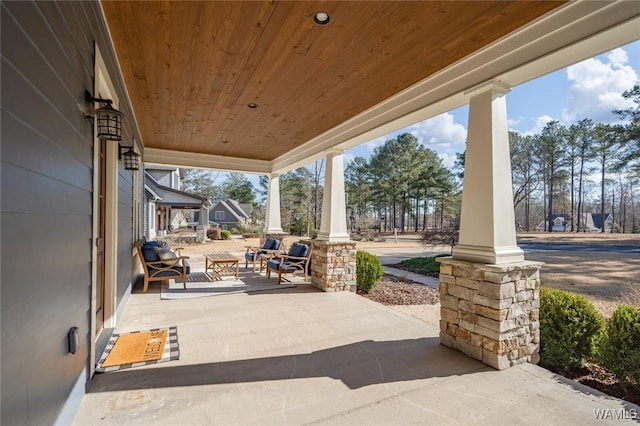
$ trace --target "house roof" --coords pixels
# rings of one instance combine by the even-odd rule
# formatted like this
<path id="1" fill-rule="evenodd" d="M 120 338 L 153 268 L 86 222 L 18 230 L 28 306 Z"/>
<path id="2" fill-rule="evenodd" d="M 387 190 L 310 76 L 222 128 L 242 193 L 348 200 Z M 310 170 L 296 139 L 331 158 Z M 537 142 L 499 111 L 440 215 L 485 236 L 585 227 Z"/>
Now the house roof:
<path id="1" fill-rule="evenodd" d="M 602 229 L 603 223 L 603 215 L 599 213 L 591 213 L 591 217 L 593 218 L 593 223 L 596 228 L 601 229 Z M 605 220 L 611 215 L 607 214 L 606 212 L 604 216 Z"/>
<path id="2" fill-rule="evenodd" d="M 214 212 L 221 208 L 230 213 L 237 221 L 241 221 L 249 218 L 249 214 L 242 209 L 237 201 L 230 199 L 218 201 L 210 210 L 210 212 Z"/>
<path id="3" fill-rule="evenodd" d="M 170 206 L 176 208 L 191 208 L 210 207 L 211 203 L 208 199 L 161 185 L 152 177 L 152 175 L 145 171 L 144 180 L 145 178 L 145 190 L 156 199 L 156 204 L 159 205 Z"/>
<path id="4" fill-rule="evenodd" d="M 637 39 L 640 26 L 640 2 L 488 1 L 475 2 L 459 1 L 295 1 L 279 2 L 265 1 L 169 1 L 163 2 L 105 1 L 101 3 L 135 115 L 136 127 L 144 147 L 144 162 L 262 173 L 281 173 L 324 156 L 329 150 L 349 148 L 468 103 L 473 89 L 494 80 L 511 87 Z M 315 25 L 313 14 L 321 9 L 332 17 L 328 25 Z"/>
<path id="5" fill-rule="evenodd" d="M 243 204 L 238 202 L 238 201 L 231 199 L 224 200 L 230 207 L 234 209 L 238 215 L 247 218 L 251 217 L 250 216 L 250 209 L 247 209 L 247 206 L 250 206 L 250 204 Z"/>

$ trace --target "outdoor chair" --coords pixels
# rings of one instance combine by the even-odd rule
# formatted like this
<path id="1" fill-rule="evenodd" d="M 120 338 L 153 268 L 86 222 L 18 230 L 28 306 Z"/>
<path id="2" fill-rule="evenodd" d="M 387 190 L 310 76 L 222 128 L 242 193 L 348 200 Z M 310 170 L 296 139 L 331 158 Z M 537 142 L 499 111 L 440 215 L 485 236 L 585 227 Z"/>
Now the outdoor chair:
<path id="1" fill-rule="evenodd" d="M 288 253 L 279 255 L 276 256 L 266 262 L 267 268 L 267 278 L 270 278 L 271 271 L 278 272 L 278 284 L 280 284 L 282 279 L 282 274 L 295 274 L 301 272 L 304 274 L 304 280 L 308 280 L 308 269 L 311 255 L 311 251 L 308 245 L 300 243 L 293 243 Z"/>
<path id="2" fill-rule="evenodd" d="M 166 244 L 154 241 L 147 241 L 143 239 L 136 242 L 135 245 L 144 273 L 144 281 L 143 292 L 147 292 L 149 282 L 154 281 L 166 281 L 170 279 L 181 279 L 186 290 L 187 276 L 190 272 L 190 266 L 187 260 L 189 257 L 180 255 L 181 247 L 175 248 L 173 252 Z"/>
<path id="3" fill-rule="evenodd" d="M 245 268 L 247 268 L 250 261 L 252 264 L 252 269 L 254 273 L 256 268 L 256 263 L 265 257 L 270 258 L 279 252 L 280 244 L 280 240 L 273 238 L 268 238 L 265 242 L 262 247 L 255 247 L 247 246 L 245 254 Z M 263 263 L 260 261 L 260 272 L 262 272 L 262 267 Z"/>

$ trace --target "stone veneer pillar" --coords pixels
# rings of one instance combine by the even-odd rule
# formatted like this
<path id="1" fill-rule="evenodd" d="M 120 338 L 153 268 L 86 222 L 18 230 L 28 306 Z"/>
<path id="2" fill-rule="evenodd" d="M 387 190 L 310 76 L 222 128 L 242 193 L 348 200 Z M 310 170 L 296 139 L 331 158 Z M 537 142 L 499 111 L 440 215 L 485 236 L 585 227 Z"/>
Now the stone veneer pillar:
<path id="1" fill-rule="evenodd" d="M 306 240 L 301 242 L 311 245 L 311 284 L 316 287 L 324 291 L 356 291 L 356 244 L 354 241 L 332 242 L 320 240 Z"/>
<path id="2" fill-rule="evenodd" d="M 528 362 L 536 364 L 539 360 L 540 335 L 539 324 L 539 289 L 540 285 L 539 272 L 542 263 L 526 261 L 498 265 L 477 263 L 449 258 L 438 258 L 440 265 L 440 343 L 463 352 L 467 355 L 499 370 L 508 368 L 516 364 Z"/>

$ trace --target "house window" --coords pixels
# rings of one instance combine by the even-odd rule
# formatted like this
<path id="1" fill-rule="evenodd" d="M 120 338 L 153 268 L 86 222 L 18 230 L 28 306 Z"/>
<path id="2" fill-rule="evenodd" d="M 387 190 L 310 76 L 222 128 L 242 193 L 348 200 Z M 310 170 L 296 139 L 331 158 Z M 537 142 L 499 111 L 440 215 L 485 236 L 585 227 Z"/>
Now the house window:
<path id="1" fill-rule="evenodd" d="M 223 211 L 216 211 L 214 212 L 215 218 L 215 220 L 224 220 L 225 218 L 225 212 Z"/>
<path id="2" fill-rule="evenodd" d="M 221 229 L 223 230 L 227 230 L 227 226 L 228 225 L 224 224 L 222 226 L 221 224 Z"/>

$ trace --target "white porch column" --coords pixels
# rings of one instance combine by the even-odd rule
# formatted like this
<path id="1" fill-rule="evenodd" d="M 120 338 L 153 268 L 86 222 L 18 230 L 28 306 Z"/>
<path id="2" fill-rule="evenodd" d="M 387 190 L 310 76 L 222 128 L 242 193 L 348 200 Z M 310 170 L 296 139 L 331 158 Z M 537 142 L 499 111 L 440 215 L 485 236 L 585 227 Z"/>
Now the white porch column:
<path id="1" fill-rule="evenodd" d="M 321 226 L 318 236 L 318 240 L 333 242 L 349 241 L 350 237 L 347 231 L 346 210 L 344 183 L 343 151 L 338 150 L 327 153 L 326 158 L 324 189 L 322 211 Z"/>
<path id="2" fill-rule="evenodd" d="M 199 219 L 198 224 L 201 225 L 208 227 L 209 223 L 209 208 L 204 206 L 201 206 L 199 210 Z"/>
<path id="3" fill-rule="evenodd" d="M 283 232 L 281 225 L 280 202 L 279 175 L 275 173 L 269 175 L 269 181 L 267 193 L 267 196 L 265 224 L 264 232 L 267 234 L 282 234 Z"/>
<path id="4" fill-rule="evenodd" d="M 511 89 L 499 82 L 494 81 L 473 89 L 470 93 L 468 135 L 465 164 L 459 245 L 453 248 L 453 258 L 488 264 L 502 264 L 524 261 L 523 251 L 517 245 L 516 240 L 509 145 L 505 94 Z"/>

